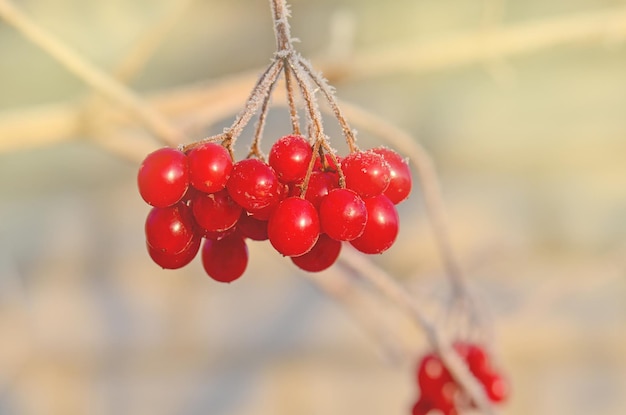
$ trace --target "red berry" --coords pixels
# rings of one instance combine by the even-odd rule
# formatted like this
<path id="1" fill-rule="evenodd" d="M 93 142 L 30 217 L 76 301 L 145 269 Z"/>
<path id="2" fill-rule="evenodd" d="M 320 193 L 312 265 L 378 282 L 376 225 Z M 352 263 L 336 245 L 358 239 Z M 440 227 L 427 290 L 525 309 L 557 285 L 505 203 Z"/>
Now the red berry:
<path id="1" fill-rule="evenodd" d="M 245 211 L 243 211 L 237 223 L 237 230 L 245 237 L 257 241 L 263 241 L 268 239 L 267 226 L 268 228 L 268 222 L 264 220 L 257 219 Z"/>
<path id="2" fill-rule="evenodd" d="M 156 207 L 167 207 L 175 204 L 180 201 L 187 190 L 189 183 L 189 175 L 187 158 L 184 153 L 176 149 L 166 147 L 155 151 L 147 156 L 142 163 L 138 172 L 137 181 L 140 194 L 145 201 L 149 204 Z"/>
<path id="3" fill-rule="evenodd" d="M 269 164 L 275 171 L 280 181 L 284 183 L 298 182 L 304 179 L 310 162 L 312 157 L 312 148 L 306 139 L 298 135 L 289 135 L 281 138 L 272 145 L 269 155 Z"/>
<path id="4" fill-rule="evenodd" d="M 214 193 L 222 190 L 225 186 L 233 167 L 233 163 L 230 155 L 227 149 L 218 143 L 207 142 L 191 150 L 187 155 L 189 164 L 190 182 L 192 186 L 201 191 L 207 193 Z"/>
<path id="5" fill-rule="evenodd" d="M 481 379 L 492 372 L 488 357 L 484 350 L 479 346 L 475 344 L 462 342 L 455 342 L 454 347 L 457 352 L 466 362 L 472 374 L 478 378 Z"/>
<path id="6" fill-rule="evenodd" d="M 170 255 L 179 253 L 185 249 L 190 243 L 195 234 L 195 222 L 188 206 L 182 203 L 173 206 L 162 208 L 154 207 L 148 214 L 145 224 L 146 241 L 152 248 L 165 254 Z"/>
<path id="7" fill-rule="evenodd" d="M 390 169 L 390 180 L 389 185 L 383 194 L 386 196 L 396 205 L 408 197 L 412 188 L 412 178 L 410 169 L 407 160 L 401 157 L 399 154 L 392 150 L 384 147 L 381 147 L 371 150 L 375 153 L 381 155 L 388 164 Z"/>
<path id="8" fill-rule="evenodd" d="M 367 219 L 367 209 L 365 203 L 353 190 L 347 189 L 333 189 L 323 198 L 319 208 L 320 223 L 322 232 L 324 232 L 330 237 L 339 241 L 349 241 L 361 236 L 364 231 Z"/>
<path id="9" fill-rule="evenodd" d="M 341 163 L 342 170 L 345 177 L 346 187 L 353 190 L 363 198 L 367 198 L 380 195 L 385 191 L 389 184 L 391 176 L 389 166 L 382 156 L 371 151 L 352 153 L 343 159 Z"/>
<path id="10" fill-rule="evenodd" d="M 291 257 L 292 262 L 301 269 L 310 272 L 319 272 L 328 268 L 335 263 L 340 253 L 341 247 L 341 242 L 331 238 L 325 234 L 320 234 L 319 239 L 318 240 L 310 251 L 302 255 L 295 257 Z"/>
<path id="11" fill-rule="evenodd" d="M 423 396 L 413 405 L 411 414 L 414 415 L 426 415 L 433 409 L 434 409 L 431 403 L 423 398 Z"/>
<path id="12" fill-rule="evenodd" d="M 287 185 L 279 183 L 277 190 L 277 196 L 271 204 L 261 209 L 248 211 L 255 218 L 259 220 L 267 221 L 273 213 L 280 201 L 284 200 L 288 195 L 289 189 Z"/>
<path id="13" fill-rule="evenodd" d="M 391 247 L 395 240 L 399 229 L 399 217 L 394 205 L 385 195 L 380 195 L 375 197 L 369 198 L 364 200 L 367 210 L 367 221 L 362 235 L 350 242 L 356 249 L 364 253 L 371 254 L 381 253 Z"/>
<path id="14" fill-rule="evenodd" d="M 418 382 L 423 398 L 431 402 L 433 406 L 445 412 L 454 407 L 456 395 L 458 394 L 459 388 L 449 372 L 437 355 L 431 353 L 425 356 L 420 363 L 417 376 Z"/>
<path id="15" fill-rule="evenodd" d="M 268 236 L 271 244 L 281 254 L 287 256 L 298 256 L 306 253 L 313 247 L 319 236 L 320 228 L 318 214 L 314 206 L 307 200 L 296 197 L 289 197 L 282 201 L 278 206 L 271 217 L 268 224 Z"/>
<path id="16" fill-rule="evenodd" d="M 242 210 L 241 206 L 234 202 L 227 191 L 224 189 L 218 192 L 209 194 L 200 193 L 193 199 L 191 205 L 196 222 L 205 230 L 212 232 L 222 232 L 234 226 L 237 222 L 241 214 Z"/>
<path id="17" fill-rule="evenodd" d="M 248 251 L 247 246 L 243 238 L 236 232 L 220 240 L 206 239 L 202 249 L 202 260 L 203 266 L 207 274 L 213 279 L 219 282 L 229 283 L 241 277 L 247 267 L 248 259 Z"/>
<path id="18" fill-rule="evenodd" d="M 276 202 L 280 190 L 278 188 L 280 184 L 272 168 L 260 160 L 256 159 L 244 159 L 234 164 L 231 174 L 226 186 L 230 195 L 240 206 L 249 211 L 260 210 Z"/>
<path id="19" fill-rule="evenodd" d="M 480 379 L 484 386 L 486 394 L 491 401 L 495 403 L 499 403 L 507 399 L 509 392 L 509 385 L 507 381 L 500 375 L 496 373 L 492 373 Z"/>
<path id="20" fill-rule="evenodd" d="M 165 269 L 179 269 L 190 263 L 195 257 L 199 250 L 200 244 L 202 238 L 196 235 L 191 241 L 188 246 L 178 253 L 169 255 L 161 251 L 155 249 L 146 243 L 147 249 L 150 256 L 155 263 Z"/>

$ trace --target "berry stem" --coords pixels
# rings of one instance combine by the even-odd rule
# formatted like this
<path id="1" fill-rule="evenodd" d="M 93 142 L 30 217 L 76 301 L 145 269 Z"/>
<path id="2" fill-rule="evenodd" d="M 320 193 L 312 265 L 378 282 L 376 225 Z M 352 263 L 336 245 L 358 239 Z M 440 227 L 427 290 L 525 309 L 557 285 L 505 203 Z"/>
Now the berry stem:
<path id="1" fill-rule="evenodd" d="M 320 151 L 320 146 L 324 143 L 324 139 L 318 138 L 315 143 L 312 150 L 313 157 L 311 157 L 304 180 L 303 179 L 301 190 L 300 197 L 305 198 L 306 193 L 310 179 L 314 166 L 316 157 L 314 155 Z"/>
<path id="2" fill-rule="evenodd" d="M 232 126 L 225 131 L 232 139 L 233 145 L 236 140 L 257 110 L 264 102 L 263 98 L 268 96 L 271 89 L 276 82 L 284 65 L 283 61 L 279 60 L 274 60 L 262 75 L 252 91 L 242 111 L 237 117 Z"/>
<path id="3" fill-rule="evenodd" d="M 338 105 L 334 95 L 334 90 L 322 75 L 318 73 L 306 59 L 300 57 L 298 61 L 300 65 L 318 87 L 324 95 L 341 127 L 344 136 L 349 147 L 350 152 L 352 153 L 359 150 L 356 144 L 356 139 L 353 131 L 348 124 L 347 121 Z"/>
<path id="4" fill-rule="evenodd" d="M 252 142 L 248 156 L 249 157 L 253 155 L 257 157 L 262 160 L 264 160 L 264 157 L 260 148 L 260 143 L 263 133 L 267 116 L 272 93 L 276 82 L 274 82 L 269 85 L 266 95 L 264 96 L 255 130 L 253 142 Z M 285 68 L 284 64 L 282 69 Z"/>
<path id="5" fill-rule="evenodd" d="M 309 81 L 303 72 L 298 60 L 289 60 L 288 63 L 298 84 L 307 108 L 308 114 L 308 119 L 312 128 L 310 139 L 315 141 L 315 142 L 323 136 L 323 127 L 321 114 L 319 111 L 319 107 L 312 87 Z"/>
<path id="6" fill-rule="evenodd" d="M 285 87 L 286 86 L 288 104 L 289 106 L 290 118 L 292 125 L 292 131 L 294 135 L 301 135 L 300 124 L 297 110 L 295 100 L 295 96 L 292 75 L 287 64 L 284 67 Z"/>
<path id="7" fill-rule="evenodd" d="M 288 18 L 290 15 L 288 7 L 285 0 L 270 0 L 274 25 L 274 30 L 276 41 L 277 52 L 293 51 L 292 41 L 290 31 L 290 26 L 288 22 Z"/>
<path id="8" fill-rule="evenodd" d="M 329 154 L 334 165 L 337 171 L 339 178 L 339 184 L 340 188 L 345 189 L 345 176 L 342 169 L 341 164 L 337 158 L 335 153 L 326 140 L 322 144 L 323 149 Z M 326 161 L 322 154 L 322 158 L 321 161 L 323 165 Z"/>

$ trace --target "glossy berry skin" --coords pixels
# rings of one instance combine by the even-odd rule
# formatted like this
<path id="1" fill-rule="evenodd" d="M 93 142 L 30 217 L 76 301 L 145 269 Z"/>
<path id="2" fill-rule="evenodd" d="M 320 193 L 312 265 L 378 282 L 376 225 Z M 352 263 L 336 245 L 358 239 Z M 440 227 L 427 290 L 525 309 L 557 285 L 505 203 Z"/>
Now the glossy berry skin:
<path id="1" fill-rule="evenodd" d="M 249 211 L 259 210 L 267 207 L 278 200 L 280 184 L 272 168 L 261 160 L 255 159 L 244 159 L 235 163 L 229 179 L 226 186 L 230 195 L 240 206 Z"/>
<path id="2" fill-rule="evenodd" d="M 200 193 L 193 199 L 191 205 L 194 217 L 198 225 L 208 232 L 223 232 L 233 227 L 237 222 L 241 214 L 242 210 L 241 206 L 234 202 L 227 191 L 224 189 L 218 192 L 209 194 Z"/>
<path id="3" fill-rule="evenodd" d="M 196 235 L 191 241 L 188 246 L 178 253 L 169 255 L 153 248 L 148 244 L 146 243 L 148 252 L 153 261 L 163 269 L 179 269 L 190 263 L 196 256 L 199 250 L 202 238 Z"/>
<path id="4" fill-rule="evenodd" d="M 455 398 L 459 391 L 458 386 L 447 369 L 443 364 L 439 356 L 431 353 L 425 356 L 420 363 L 418 368 L 417 379 L 423 398 L 431 402 L 432 406 L 446 413 L 455 407 Z"/>
<path id="5" fill-rule="evenodd" d="M 509 394 L 509 385 L 507 381 L 500 375 L 496 373 L 492 373 L 478 379 L 483 383 L 487 396 L 492 402 L 496 403 L 500 403 L 506 400 Z"/>
<path id="6" fill-rule="evenodd" d="M 237 223 L 237 229 L 243 237 L 248 238 L 252 240 L 259 241 L 263 241 L 268 239 L 268 234 L 267 230 L 268 226 L 268 222 L 264 220 L 260 220 L 256 218 L 244 211 L 241 215 Z"/>
<path id="7" fill-rule="evenodd" d="M 206 239 L 202 248 L 202 264 L 207 274 L 216 281 L 225 283 L 229 283 L 236 280 L 242 276 L 247 266 L 248 260 L 248 248 L 243 238 L 236 232 L 231 235 L 219 240 Z"/>
<path id="8" fill-rule="evenodd" d="M 284 200 L 288 195 L 289 189 L 287 185 L 279 183 L 277 190 L 277 195 L 270 205 L 258 210 L 253 210 L 248 212 L 254 217 L 259 220 L 267 221 L 273 213 L 280 201 Z"/>
<path id="9" fill-rule="evenodd" d="M 347 189 L 333 189 L 323 198 L 319 208 L 320 223 L 322 232 L 326 233 L 330 237 L 339 241 L 350 241 L 355 239 L 363 234 L 367 220 L 367 209 L 364 201 L 353 190 Z"/>
<path id="10" fill-rule="evenodd" d="M 363 233 L 357 238 L 349 242 L 358 250 L 367 254 L 375 254 L 384 252 L 392 246 L 397 236 L 399 228 L 399 217 L 394 205 L 385 195 L 380 195 L 375 197 L 369 198 L 364 200 L 367 210 L 367 221 Z"/>
<path id="11" fill-rule="evenodd" d="M 281 182 L 286 183 L 298 182 L 303 180 L 305 176 L 312 157 L 312 149 L 309 143 L 304 137 L 297 135 L 289 135 L 281 138 L 274 143 L 271 148 L 268 159 L 269 165 L 273 168 Z"/>
<path id="12" fill-rule="evenodd" d="M 145 226 L 146 242 L 154 249 L 168 255 L 176 254 L 182 251 L 188 246 L 195 234 L 195 224 L 191 213 L 189 207 L 182 203 L 173 206 L 162 208 L 153 208 L 149 213 L 146 219 Z"/>
<path id="13" fill-rule="evenodd" d="M 295 257 L 291 257 L 292 262 L 301 269 L 310 272 L 319 272 L 328 268 L 336 262 L 341 250 L 341 242 L 333 239 L 327 235 L 322 233 L 313 247 L 310 251 L 302 255 Z"/>
<path id="14" fill-rule="evenodd" d="M 196 189 L 205 193 L 214 193 L 224 189 L 233 167 L 233 162 L 227 149 L 217 143 L 207 142 L 191 150 L 188 154 L 189 172 L 191 185 Z"/>
<path id="15" fill-rule="evenodd" d="M 189 185 L 189 178 L 188 163 L 186 155 L 182 152 L 176 149 L 166 147 L 155 151 L 147 156 L 142 163 L 138 171 L 137 182 L 140 194 L 147 203 L 155 207 L 166 207 L 174 205 L 182 199 L 186 192 Z"/>
<path id="16" fill-rule="evenodd" d="M 371 150 L 371 151 L 382 156 L 389 166 L 390 176 L 390 182 L 383 194 L 389 198 L 396 205 L 406 199 L 410 194 L 412 187 L 412 178 L 410 169 L 407 160 L 403 158 L 396 152 L 388 148 L 382 147 L 376 148 Z"/>
<path id="17" fill-rule="evenodd" d="M 371 151 L 362 152 L 358 151 L 350 154 L 342 160 L 341 165 L 345 177 L 346 187 L 353 190 L 363 198 L 368 198 L 380 195 L 386 190 L 389 184 L 391 177 L 389 166 L 382 156 Z"/>
<path id="18" fill-rule="evenodd" d="M 268 236 L 271 244 L 278 252 L 285 256 L 297 256 L 302 255 L 311 250 L 317 241 L 320 233 L 320 228 L 318 214 L 315 208 L 309 201 L 296 197 L 289 197 L 282 201 L 278 206 L 269 220 L 268 225 Z"/>

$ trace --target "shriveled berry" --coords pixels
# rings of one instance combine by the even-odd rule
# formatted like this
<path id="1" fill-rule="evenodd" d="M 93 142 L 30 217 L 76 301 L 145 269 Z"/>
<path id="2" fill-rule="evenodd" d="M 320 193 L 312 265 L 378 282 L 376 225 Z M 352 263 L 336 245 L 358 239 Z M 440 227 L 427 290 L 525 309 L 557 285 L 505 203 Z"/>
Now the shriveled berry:
<path id="1" fill-rule="evenodd" d="M 271 244 L 281 254 L 287 256 L 298 256 L 310 251 L 319 237 L 320 229 L 318 214 L 314 206 L 307 200 L 296 197 L 289 197 L 282 201 L 278 206 L 269 220 L 268 225 L 268 236 Z"/>
<path id="2" fill-rule="evenodd" d="M 207 274 L 213 279 L 219 282 L 229 283 L 241 277 L 245 271 L 248 261 L 248 248 L 242 236 L 235 232 L 231 235 L 219 240 L 206 239 L 202 248 L 202 264 Z"/>
<path id="3" fill-rule="evenodd" d="M 298 182 L 304 179 L 307 169 L 312 157 L 312 149 L 309 143 L 304 137 L 297 135 L 289 135 L 281 138 L 273 144 L 270 151 L 268 160 L 269 164 L 275 171 L 280 181 L 284 183 Z"/>
<path id="4" fill-rule="evenodd" d="M 162 208 L 154 207 L 149 213 L 146 219 L 145 226 L 146 242 L 154 249 L 168 255 L 176 254 L 182 251 L 188 246 L 195 234 L 195 222 L 188 206 L 182 203 L 173 206 Z"/>
<path id="5" fill-rule="evenodd" d="M 227 149 L 218 143 L 207 142 L 191 150 L 187 155 L 189 164 L 190 183 L 195 188 L 206 193 L 214 193 L 223 190 L 234 166 L 230 155 Z"/>
<path id="6" fill-rule="evenodd" d="M 348 189 L 333 189 L 322 200 L 319 209 L 320 222 L 322 231 L 332 238 L 339 241 L 352 241 L 363 234 L 367 220 L 367 209 L 364 200 L 352 190 Z"/>
<path id="7" fill-rule="evenodd" d="M 407 159 L 402 158 L 398 153 L 388 148 L 382 147 L 378 147 L 371 151 L 382 156 L 389 166 L 390 172 L 390 180 L 389 185 L 383 194 L 389 198 L 396 205 L 406 199 L 410 194 L 412 187 L 412 178 Z"/>
<path id="8" fill-rule="evenodd" d="M 230 195 L 240 206 L 249 211 L 260 210 L 276 202 L 280 191 L 278 188 L 280 184 L 273 169 L 262 161 L 257 159 L 244 159 L 235 163 L 229 179 L 226 186 Z"/>
<path id="9" fill-rule="evenodd" d="M 237 222 L 241 214 L 242 208 L 230 196 L 225 188 L 219 192 L 210 194 L 200 193 L 193 199 L 191 205 L 194 217 L 196 221 L 204 230 L 212 232 L 222 232 L 234 226 Z"/>
<path id="10" fill-rule="evenodd" d="M 189 180 L 188 163 L 186 155 L 177 149 L 165 147 L 155 151 L 149 154 L 142 163 L 138 171 L 137 182 L 140 194 L 145 201 L 149 204 L 156 207 L 166 207 L 174 205 L 181 200 L 186 192 L 189 185 Z"/>
<path id="11" fill-rule="evenodd" d="M 382 253 L 391 247 L 397 236 L 399 228 L 399 217 L 394 205 L 385 195 L 381 195 L 364 200 L 367 210 L 367 220 L 363 234 L 350 242 L 356 249 L 364 253 L 371 254 Z"/>
<path id="12" fill-rule="evenodd" d="M 322 233 L 313 247 L 310 251 L 302 255 L 295 257 L 291 257 L 292 262 L 301 269 L 310 272 L 319 272 L 328 268 L 336 262 L 341 250 L 341 242 L 333 239 L 327 235 Z"/>
<path id="13" fill-rule="evenodd" d="M 190 263 L 195 257 L 198 252 L 202 238 L 196 235 L 191 241 L 188 246 L 178 253 L 174 254 L 167 254 L 159 250 L 155 249 L 146 243 L 146 245 L 149 255 L 156 264 L 165 269 L 179 269 Z"/>
<path id="14" fill-rule="evenodd" d="M 389 166 L 382 156 L 371 151 L 359 152 L 352 153 L 343 159 L 341 163 L 342 170 L 345 177 L 346 187 L 353 190 L 363 198 L 367 198 L 381 195 L 387 188 L 391 178 Z"/>

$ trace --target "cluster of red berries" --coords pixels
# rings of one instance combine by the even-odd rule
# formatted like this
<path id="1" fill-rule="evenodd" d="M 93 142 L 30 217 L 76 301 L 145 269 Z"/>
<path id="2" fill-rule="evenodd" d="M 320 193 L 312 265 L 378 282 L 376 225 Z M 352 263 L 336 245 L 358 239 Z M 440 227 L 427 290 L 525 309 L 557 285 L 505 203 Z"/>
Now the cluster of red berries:
<path id="1" fill-rule="evenodd" d="M 475 407 L 475 405 L 463 392 L 437 354 L 429 353 L 423 357 L 417 370 L 417 380 L 421 393 L 419 399 L 413 406 L 412 415 L 426 415 L 432 410 L 437 410 L 446 415 L 458 415 L 458 407 Z M 470 371 L 482 385 L 489 400 L 494 403 L 501 403 L 508 397 L 508 384 L 500 373 L 492 367 L 487 354 L 481 346 L 472 343 L 458 342 L 453 345 L 456 351 L 466 363 Z"/>
<path id="2" fill-rule="evenodd" d="M 392 245 L 398 233 L 399 221 L 395 205 L 407 198 L 411 190 L 411 175 L 407 162 L 394 151 L 384 147 L 363 151 L 356 151 L 341 159 L 326 153 L 323 158 L 314 153 L 310 142 L 297 134 L 279 138 L 272 146 L 267 163 L 258 158 L 249 158 L 234 162 L 228 150 L 222 145 L 212 142 L 202 143 L 186 153 L 177 149 L 163 148 L 148 155 L 138 171 L 138 188 L 144 200 L 153 207 L 146 220 L 145 229 L 148 252 L 156 264 L 171 270 L 185 266 L 197 255 L 203 238 L 202 261 L 207 274 L 217 281 L 230 282 L 240 277 L 246 269 L 248 258 L 246 238 L 259 241 L 268 239 L 275 249 L 303 270 L 315 272 L 328 268 L 337 260 L 343 241 L 349 241 L 357 250 L 369 254 L 381 253 Z M 344 176 L 345 186 L 341 186 L 339 170 Z"/>

